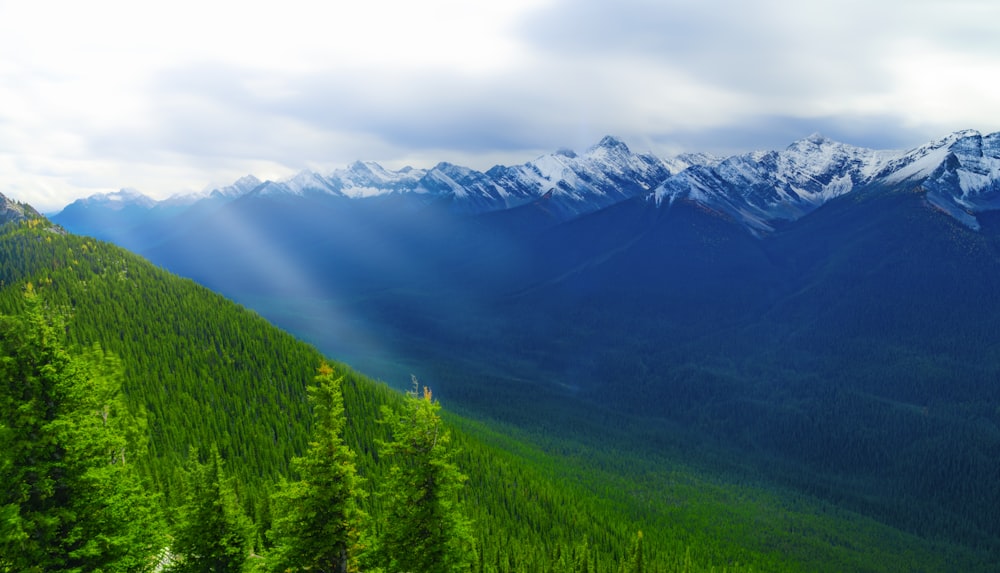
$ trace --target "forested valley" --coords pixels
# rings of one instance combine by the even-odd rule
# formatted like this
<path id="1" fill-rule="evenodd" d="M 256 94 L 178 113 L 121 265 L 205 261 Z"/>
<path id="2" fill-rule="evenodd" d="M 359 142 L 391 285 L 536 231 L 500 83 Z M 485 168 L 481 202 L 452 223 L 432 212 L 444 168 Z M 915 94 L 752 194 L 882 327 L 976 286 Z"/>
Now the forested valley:
<path id="1" fill-rule="evenodd" d="M 39 216 L 0 228 L 0 477 L 7 487 L 0 496 L 0 571 L 420 571 L 620 573 L 638 571 L 891 571 L 990 570 L 991 548 L 932 542 L 813 497 L 756 480 L 730 466 L 723 474 L 685 459 L 685 447 L 667 448 L 659 456 L 622 452 L 611 428 L 604 447 L 447 412 L 418 379 L 409 393 L 398 392 L 327 357 L 248 310 L 113 245 L 65 233 Z M 498 389 L 498 397 L 517 389 Z"/>

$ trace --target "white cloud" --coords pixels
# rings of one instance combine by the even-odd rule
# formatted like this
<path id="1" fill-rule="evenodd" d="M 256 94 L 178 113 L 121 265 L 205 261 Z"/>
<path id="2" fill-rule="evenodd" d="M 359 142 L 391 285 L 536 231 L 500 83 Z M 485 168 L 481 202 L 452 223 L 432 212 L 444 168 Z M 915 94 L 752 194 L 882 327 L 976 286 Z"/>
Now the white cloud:
<path id="1" fill-rule="evenodd" d="M 0 2 L 0 192 L 51 210 L 80 195 L 131 186 L 157 197 L 227 183 L 250 171 L 262 177 L 285 177 L 302 168 L 333 169 L 357 159 L 426 166 L 442 159 L 484 169 L 497 162 L 521 162 L 558 147 L 584 148 L 609 132 L 665 153 L 683 149 L 725 152 L 782 145 L 818 129 L 860 145 L 914 145 L 956 129 L 1000 130 L 991 82 L 1000 70 L 1000 35 L 994 34 L 1000 6 L 990 0 L 958 2 L 837 0 L 793 1 L 577 0 L 478 2 L 454 0 L 338 2 L 178 1 L 160 4 L 99 0 L 87 1 Z"/>

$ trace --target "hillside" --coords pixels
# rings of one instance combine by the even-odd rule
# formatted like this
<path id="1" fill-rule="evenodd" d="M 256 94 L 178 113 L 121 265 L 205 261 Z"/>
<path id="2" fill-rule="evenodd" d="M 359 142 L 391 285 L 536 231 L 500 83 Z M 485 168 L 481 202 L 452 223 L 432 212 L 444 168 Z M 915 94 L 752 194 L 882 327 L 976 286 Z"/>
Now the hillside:
<path id="1" fill-rule="evenodd" d="M 656 457 L 630 455 L 614 449 L 612 439 L 607 449 L 554 436 L 542 439 L 513 428 L 486 424 L 449 416 L 459 435 L 461 469 L 470 475 L 466 505 L 475 524 L 481 571 L 540 570 L 560 554 L 586 555 L 594 571 L 616 571 L 637 530 L 644 531 L 649 570 L 672 570 L 688 561 L 694 568 L 716 565 L 772 570 L 896 570 L 939 570 L 952 559 L 966 560 L 971 568 L 976 558 L 956 548 L 924 547 L 925 542 L 852 514 L 834 510 L 808 498 L 753 483 L 735 484 L 683 463 L 683 453 L 664 448 Z M 260 317 L 187 280 L 180 279 L 115 246 L 63 233 L 38 218 L 4 227 L 0 241 L 3 281 L 0 303 L 6 314 L 17 313 L 24 283 L 31 280 L 50 309 L 60 309 L 72 317 L 67 335 L 74 345 L 97 343 L 121 357 L 128 402 L 147 411 L 149 453 L 141 464 L 152 487 L 164 493 L 167 509 L 174 504 L 180 466 L 189 446 L 217 444 L 237 478 L 246 510 L 262 529 L 268 513 L 265 495 L 276 477 L 286 474 L 289 456 L 302 452 L 309 421 L 303 390 L 321 358 L 313 348 L 270 326 Z M 374 441 L 382 431 L 374 421 L 379 404 L 397 402 L 399 395 L 341 366 L 349 382 L 345 388 L 349 420 L 348 441 L 359 454 L 359 468 L 372 485 L 381 479 Z M 559 418 L 569 423 L 575 415 L 571 406 Z M 817 543 L 816 535 L 839 541 Z"/>

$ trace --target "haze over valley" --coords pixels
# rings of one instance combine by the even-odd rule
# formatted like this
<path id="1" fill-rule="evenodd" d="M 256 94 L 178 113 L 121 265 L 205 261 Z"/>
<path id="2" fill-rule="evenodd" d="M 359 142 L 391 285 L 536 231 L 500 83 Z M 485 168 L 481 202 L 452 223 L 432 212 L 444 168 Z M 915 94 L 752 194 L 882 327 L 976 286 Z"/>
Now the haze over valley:
<path id="1" fill-rule="evenodd" d="M 984 0 L 941 2 L 590 0 L 286 2 L 272 5 L 238 2 L 52 2 L 0 2 L 0 484 L 0 573 L 29 571 L 483 573 L 664 573 L 678 571 L 996 571 L 1000 555 L 1000 122 L 990 78 L 1000 77 L 1000 4 Z"/>
<path id="2" fill-rule="evenodd" d="M 130 191 L 78 200 L 52 218 L 70 230 L 119 243 L 252 308 L 329 355 L 404 390 L 412 374 L 432 385 L 452 409 L 476 418 L 629 452 L 674 452 L 687 462 L 750 477 L 827 500 L 910 532 L 956 540 L 995 538 L 998 532 L 987 508 L 999 503 L 994 486 L 999 397 L 997 379 L 994 285 L 1000 284 L 997 261 L 1000 135 L 966 130 L 905 151 L 870 150 L 812 135 L 781 149 L 720 158 L 702 153 L 667 159 L 634 152 L 610 135 L 580 153 L 564 149 L 516 166 L 497 166 L 483 173 L 444 162 L 429 170 L 391 170 L 360 162 L 328 174 L 304 173 L 277 183 L 248 176 L 205 196 L 157 202 Z M 950 470 L 928 471 L 928 460 L 951 460 Z M 917 515 L 956 512 L 938 522 Z"/>

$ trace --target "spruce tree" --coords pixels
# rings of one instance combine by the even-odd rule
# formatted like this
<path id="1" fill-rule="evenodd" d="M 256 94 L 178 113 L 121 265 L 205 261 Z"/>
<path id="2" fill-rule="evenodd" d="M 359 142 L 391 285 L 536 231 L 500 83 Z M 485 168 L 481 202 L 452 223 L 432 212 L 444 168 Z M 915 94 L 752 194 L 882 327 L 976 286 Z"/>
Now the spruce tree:
<path id="1" fill-rule="evenodd" d="M 173 561 L 169 570 L 178 573 L 237 573 L 241 571 L 249 555 L 250 522 L 240 509 L 231 480 L 226 476 L 222 459 L 217 449 L 213 450 L 206 463 L 199 462 L 197 450 L 192 450 L 187 464 L 185 502 L 181 509 L 172 547 Z"/>
<path id="2" fill-rule="evenodd" d="M 299 477 L 298 481 L 282 483 L 271 504 L 274 520 L 271 538 L 275 545 L 268 559 L 270 569 L 277 571 L 310 571 L 320 573 L 343 573 L 356 570 L 359 534 L 364 515 L 359 507 L 360 479 L 356 474 L 353 452 L 342 442 L 346 419 L 341 386 L 344 377 L 334 377 L 334 370 L 325 363 L 320 366 L 313 385 L 307 389 L 314 419 L 309 447 L 304 457 L 294 458 L 292 464 Z"/>
<path id="3" fill-rule="evenodd" d="M 415 390 L 407 395 L 403 412 L 396 412 L 383 406 L 383 420 L 391 429 L 392 441 L 383 445 L 382 454 L 393 462 L 382 492 L 385 516 L 380 526 L 379 553 L 382 565 L 391 573 L 453 573 L 468 570 L 475 557 L 470 524 L 460 508 L 459 491 L 466 479 L 452 460 L 450 436 L 438 414 L 441 405 L 432 399 L 432 394 L 426 386 L 418 395 L 415 379 Z"/>
<path id="4" fill-rule="evenodd" d="M 117 361 L 96 346 L 75 357 L 64 348 L 65 324 L 46 315 L 39 295 L 27 284 L 22 316 L 0 318 L 0 485 L 0 571 L 143 571 L 152 569 L 163 544 L 155 505 L 142 487 L 131 462 L 126 411 L 121 394 L 121 372 Z"/>
<path id="5" fill-rule="evenodd" d="M 628 563 L 628 573 L 644 573 L 645 569 L 643 549 L 643 535 L 642 531 L 638 531 L 633 545 L 630 552 Z"/>

